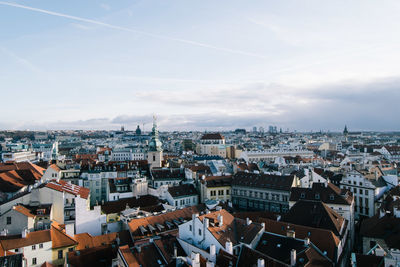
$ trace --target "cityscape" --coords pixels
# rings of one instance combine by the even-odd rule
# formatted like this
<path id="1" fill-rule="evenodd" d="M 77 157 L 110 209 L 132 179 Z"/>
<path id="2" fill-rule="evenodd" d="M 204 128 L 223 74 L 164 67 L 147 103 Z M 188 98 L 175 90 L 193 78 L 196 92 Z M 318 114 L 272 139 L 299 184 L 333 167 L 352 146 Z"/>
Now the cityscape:
<path id="1" fill-rule="evenodd" d="M 219 1 L 101 0 L 86 1 L 16 0 L 0 2 L 0 213 L 0 267 L 154 267 L 158 266 L 195 267 L 400 267 L 400 124 L 399 54 L 400 6 L 397 1 L 323 1 L 311 0 L 289 1 Z"/>

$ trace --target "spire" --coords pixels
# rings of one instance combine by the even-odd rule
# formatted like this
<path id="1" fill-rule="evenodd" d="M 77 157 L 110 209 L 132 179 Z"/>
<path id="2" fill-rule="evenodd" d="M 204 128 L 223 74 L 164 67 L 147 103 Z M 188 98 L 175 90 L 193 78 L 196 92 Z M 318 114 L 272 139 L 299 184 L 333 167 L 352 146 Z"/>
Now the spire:
<path id="1" fill-rule="evenodd" d="M 343 132 L 344 136 L 345 135 L 349 134 L 348 133 L 347 125 L 346 124 Z"/>
<path id="2" fill-rule="evenodd" d="M 162 147 L 161 149 L 162 144 L 160 140 L 159 139 L 159 134 L 157 125 L 156 121 L 156 117 L 154 114 L 153 119 L 153 126 L 151 136 L 151 140 L 149 144 L 149 151 L 162 151 Z"/>

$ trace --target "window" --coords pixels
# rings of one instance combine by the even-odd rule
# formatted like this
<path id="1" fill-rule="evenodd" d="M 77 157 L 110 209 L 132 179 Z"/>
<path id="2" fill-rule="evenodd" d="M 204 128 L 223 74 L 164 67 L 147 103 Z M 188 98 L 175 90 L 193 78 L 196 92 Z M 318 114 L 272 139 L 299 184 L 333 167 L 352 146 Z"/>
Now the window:
<path id="1" fill-rule="evenodd" d="M 42 243 L 40 244 L 39 245 L 39 249 L 43 248 L 43 243 Z"/>
<path id="2" fill-rule="evenodd" d="M 305 198 L 305 193 L 303 191 L 300 196 L 300 198 Z"/>
<path id="3" fill-rule="evenodd" d="M 7 217 L 7 225 L 10 225 L 11 223 L 11 217 Z"/>
<path id="4" fill-rule="evenodd" d="M 189 230 L 192 231 L 192 225 L 189 225 Z"/>
<path id="5" fill-rule="evenodd" d="M 36 258 L 32 258 L 32 265 L 36 265 L 37 263 L 37 259 Z"/>
<path id="6" fill-rule="evenodd" d="M 221 196 L 225 193 L 224 192 L 223 190 L 218 190 L 218 195 Z"/>
<path id="7" fill-rule="evenodd" d="M 58 259 L 62 259 L 63 257 L 63 250 L 58 250 Z"/>
<path id="8" fill-rule="evenodd" d="M 370 248 L 372 248 L 376 245 L 376 241 L 370 241 Z"/>
<path id="9" fill-rule="evenodd" d="M 74 250 L 75 249 L 72 247 L 67 250 L 70 252 Z"/>
<path id="10" fill-rule="evenodd" d="M 334 195 L 332 193 L 330 196 L 330 200 L 334 200 Z"/>
<path id="11" fill-rule="evenodd" d="M 198 233 L 200 237 L 202 233 L 201 229 L 198 229 Z"/>
<path id="12" fill-rule="evenodd" d="M 320 199 L 320 194 L 318 193 L 315 194 L 315 199 Z"/>
<path id="13" fill-rule="evenodd" d="M 32 245 L 32 250 L 36 250 L 36 245 Z"/>

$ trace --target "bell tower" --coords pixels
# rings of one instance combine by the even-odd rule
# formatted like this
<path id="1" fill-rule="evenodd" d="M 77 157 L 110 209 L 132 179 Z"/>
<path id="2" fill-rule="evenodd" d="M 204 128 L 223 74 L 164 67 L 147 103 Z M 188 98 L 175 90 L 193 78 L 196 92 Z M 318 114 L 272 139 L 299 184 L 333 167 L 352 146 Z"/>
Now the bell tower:
<path id="1" fill-rule="evenodd" d="M 150 164 L 150 169 L 152 169 L 155 167 L 162 167 L 163 156 L 162 145 L 161 141 L 159 139 L 159 135 L 155 116 L 153 116 L 153 126 L 151 136 L 151 141 L 149 142 L 148 149 L 147 158 L 149 166 Z"/>

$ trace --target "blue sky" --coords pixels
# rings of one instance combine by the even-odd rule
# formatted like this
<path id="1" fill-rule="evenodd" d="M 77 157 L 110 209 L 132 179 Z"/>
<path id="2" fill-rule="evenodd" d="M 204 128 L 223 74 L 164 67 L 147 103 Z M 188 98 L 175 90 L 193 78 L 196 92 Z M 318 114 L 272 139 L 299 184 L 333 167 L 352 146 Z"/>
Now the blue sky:
<path id="1" fill-rule="evenodd" d="M 0 129 L 117 129 L 123 124 L 127 129 L 134 129 L 136 124 L 150 123 L 152 114 L 158 114 L 161 130 L 212 130 L 271 125 L 298 130 L 341 130 L 346 123 L 350 129 L 365 130 L 399 130 L 400 69 L 397 64 L 400 60 L 400 3 L 396 1 L 231 1 L 70 1 L 28 0 L 22 1 L 0 1 L 0 91 L 2 95 L 0 118 Z"/>

